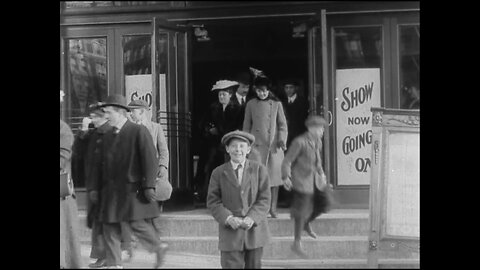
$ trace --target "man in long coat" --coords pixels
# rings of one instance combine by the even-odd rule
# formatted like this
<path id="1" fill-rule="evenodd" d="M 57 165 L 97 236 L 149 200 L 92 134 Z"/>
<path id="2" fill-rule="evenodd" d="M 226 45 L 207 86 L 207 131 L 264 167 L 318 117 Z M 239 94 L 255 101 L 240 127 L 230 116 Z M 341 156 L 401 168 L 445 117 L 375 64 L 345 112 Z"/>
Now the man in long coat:
<path id="1" fill-rule="evenodd" d="M 107 266 L 118 268 L 122 266 L 120 245 L 121 237 L 121 222 L 128 222 L 131 229 L 148 251 L 156 253 L 157 257 L 155 269 L 162 265 L 164 252 L 161 247 L 158 233 L 153 224 L 153 219 L 160 215 L 159 207 L 154 197 L 155 193 L 155 181 L 158 169 L 158 161 L 152 139 L 146 127 L 128 121 L 126 114 L 129 110 L 127 106 L 125 97 L 118 95 L 110 95 L 105 101 L 103 107 L 112 129 L 104 135 L 104 147 L 103 178 L 99 196 L 100 200 L 99 219 L 103 224 L 103 228 L 106 252 Z M 93 186 L 93 190 L 98 190 L 98 182 Z"/>
<path id="2" fill-rule="evenodd" d="M 223 135 L 222 142 L 231 158 L 231 160 L 216 168 L 212 173 L 208 190 L 207 205 L 215 219 L 219 224 L 219 248 L 221 252 L 221 268 L 261 268 L 261 259 L 263 252 L 263 247 L 268 243 L 270 236 L 267 220 L 267 215 L 270 204 L 270 190 L 267 169 L 261 164 L 255 161 L 246 159 L 246 155 L 251 151 L 251 144 L 256 139 L 250 134 L 237 130 Z"/>

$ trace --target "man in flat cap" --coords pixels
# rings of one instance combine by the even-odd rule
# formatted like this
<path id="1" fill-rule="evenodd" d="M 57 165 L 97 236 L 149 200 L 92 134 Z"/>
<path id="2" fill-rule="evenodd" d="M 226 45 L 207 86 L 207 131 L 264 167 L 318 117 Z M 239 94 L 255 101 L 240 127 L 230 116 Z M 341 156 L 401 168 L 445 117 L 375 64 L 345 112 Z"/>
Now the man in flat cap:
<path id="1" fill-rule="evenodd" d="M 301 243 L 301 234 L 304 229 L 310 237 L 316 238 L 317 236 L 310 226 L 310 222 L 323 213 L 327 212 L 330 203 L 328 195 L 328 186 L 325 174 L 322 165 L 321 155 L 324 127 L 327 125 L 325 119 L 319 116 L 309 116 L 305 122 L 308 131 L 295 138 L 287 151 L 284 159 L 282 163 L 281 171 L 285 189 L 289 190 L 293 189 L 291 209 L 291 217 L 294 221 L 294 241 L 291 249 L 298 255 L 303 258 L 307 258 L 307 254 L 303 249 Z"/>
<path id="2" fill-rule="evenodd" d="M 155 199 L 155 182 L 158 171 L 158 162 L 152 138 L 146 127 L 127 120 L 127 112 L 131 110 L 127 106 L 125 97 L 120 95 L 109 95 L 102 106 L 112 130 L 104 134 L 104 154 L 101 185 L 97 180 L 92 187 L 91 191 L 98 191 L 98 198 L 100 203 L 99 220 L 103 225 L 103 233 L 105 242 L 106 260 L 106 266 L 112 268 L 122 268 L 121 251 L 121 222 L 127 222 L 133 232 L 148 251 L 156 254 L 155 268 L 159 268 L 163 261 L 164 254 L 157 231 L 153 224 L 153 219 L 159 216 L 160 212 L 159 207 Z"/>
<path id="3" fill-rule="evenodd" d="M 221 268 L 241 268 L 250 269 L 261 268 L 261 260 L 263 253 L 263 247 L 268 243 L 270 236 L 267 219 L 271 197 L 267 168 L 260 163 L 246 158 L 255 140 L 254 136 L 246 132 L 237 130 L 228 133 L 223 136 L 221 141 L 230 157 L 229 161 L 218 167 L 212 172 L 207 197 L 207 207 L 211 212 L 214 218 L 219 224 L 219 248 L 221 252 Z"/>

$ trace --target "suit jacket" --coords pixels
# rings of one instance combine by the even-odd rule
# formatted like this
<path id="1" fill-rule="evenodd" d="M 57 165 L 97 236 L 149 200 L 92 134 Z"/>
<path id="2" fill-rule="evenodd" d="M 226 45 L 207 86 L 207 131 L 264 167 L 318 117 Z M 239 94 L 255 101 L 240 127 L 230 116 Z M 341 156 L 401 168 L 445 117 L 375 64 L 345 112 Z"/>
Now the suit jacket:
<path id="1" fill-rule="evenodd" d="M 323 188 L 325 183 L 322 181 L 321 176 L 324 172 L 322 166 L 317 167 L 316 160 L 316 156 L 315 139 L 307 132 L 306 132 L 294 139 L 284 158 L 281 169 L 283 178 L 291 177 L 292 184 L 294 189 L 302 193 L 313 194 L 315 185 L 319 189 Z M 320 152 L 322 147 L 320 139 L 319 143 L 318 150 Z"/>
<path id="2" fill-rule="evenodd" d="M 112 223 L 158 217 L 159 213 L 158 202 L 150 202 L 145 199 L 144 192 L 144 188 L 154 188 L 155 184 L 156 176 L 158 172 L 158 161 L 152 138 L 146 127 L 127 121 L 117 135 L 112 129 L 104 134 L 104 158 L 101 183 L 100 188 L 100 198 L 99 221 L 107 223 Z"/>
<path id="3" fill-rule="evenodd" d="M 244 118 L 245 114 L 245 110 L 247 102 L 251 99 L 251 97 L 247 95 L 245 98 L 245 102 L 242 106 L 239 102 L 236 96 L 236 94 L 233 94 L 230 100 L 231 103 L 239 107 L 240 108 L 239 113 L 237 125 L 235 129 L 242 130 L 243 126 Z"/>
<path id="4" fill-rule="evenodd" d="M 154 146 L 157 152 L 157 157 L 159 160 L 159 166 L 161 165 L 166 167 L 167 168 L 168 168 L 169 162 L 169 152 L 165 135 L 162 126 L 158 123 L 150 121 L 148 121 L 148 123 L 143 124 L 146 126 L 150 133 L 153 139 Z"/>
<path id="5" fill-rule="evenodd" d="M 267 215 L 270 205 L 271 197 L 267 169 L 260 163 L 250 160 L 246 160 L 241 186 L 239 184 L 237 178 L 230 162 L 225 163 L 214 170 L 211 176 L 208 190 L 207 201 L 207 207 L 211 212 L 214 218 L 219 224 L 219 249 L 222 251 L 240 251 L 244 250 L 244 244 L 246 249 L 253 249 L 265 246 L 268 242 L 270 238 L 270 234 L 267 221 Z M 225 224 L 226 218 L 230 215 L 241 217 L 248 216 L 254 220 L 254 225 L 248 230 L 240 229 L 234 230 L 229 226 Z"/>
<path id="6" fill-rule="evenodd" d="M 289 146 L 293 140 L 293 139 L 307 130 L 304 123 L 308 115 L 308 103 L 304 97 L 297 94 L 296 100 L 290 104 L 288 103 L 288 99 L 283 103 L 284 105 L 288 128 L 288 137 L 287 146 Z"/>
<path id="7" fill-rule="evenodd" d="M 286 145 L 288 133 L 286 120 L 281 102 L 270 99 L 262 101 L 256 98 L 249 101 L 246 106 L 244 123 L 243 124 L 243 131 L 249 132 L 255 136 L 255 141 L 252 147 L 258 151 L 260 155 L 262 164 L 266 165 L 269 172 L 270 186 L 277 186 L 282 185 L 281 175 L 280 173 L 281 163 L 284 157 L 284 151 L 276 145 L 280 140 Z"/>

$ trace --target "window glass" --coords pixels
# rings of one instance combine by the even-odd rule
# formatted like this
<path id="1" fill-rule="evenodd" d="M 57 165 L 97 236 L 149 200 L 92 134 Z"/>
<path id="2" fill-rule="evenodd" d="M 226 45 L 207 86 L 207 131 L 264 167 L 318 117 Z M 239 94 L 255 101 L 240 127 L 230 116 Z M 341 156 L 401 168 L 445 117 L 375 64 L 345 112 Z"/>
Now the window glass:
<path id="1" fill-rule="evenodd" d="M 355 28 L 336 28 L 334 32 L 335 38 L 335 49 L 336 69 L 367 68 L 381 68 L 382 62 L 382 31 L 381 27 L 359 27 Z"/>
<path id="2" fill-rule="evenodd" d="M 87 38 L 83 39 L 68 39 L 68 53 L 67 66 L 69 78 L 69 86 L 65 98 L 65 106 L 63 106 L 66 116 L 66 121 L 70 126 L 74 132 L 80 127 L 83 117 L 87 116 L 89 105 L 103 100 L 108 96 L 107 79 L 106 38 Z"/>
<path id="3" fill-rule="evenodd" d="M 420 29 L 418 25 L 409 25 L 407 26 L 399 26 L 399 41 L 400 85 L 400 109 L 420 109 Z"/>
<path id="4" fill-rule="evenodd" d="M 141 36 L 124 36 L 122 40 L 123 51 L 124 61 L 124 76 L 131 75 L 151 74 L 151 36 L 143 35 Z"/>

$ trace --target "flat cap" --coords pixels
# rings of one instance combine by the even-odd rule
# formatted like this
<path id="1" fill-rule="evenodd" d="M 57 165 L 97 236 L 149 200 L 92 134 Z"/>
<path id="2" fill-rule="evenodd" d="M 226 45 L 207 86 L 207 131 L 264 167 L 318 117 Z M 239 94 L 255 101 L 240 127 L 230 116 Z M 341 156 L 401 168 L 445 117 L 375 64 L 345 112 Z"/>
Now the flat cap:
<path id="1" fill-rule="evenodd" d="M 244 141 L 251 145 L 255 142 L 255 138 L 254 135 L 251 134 L 243 131 L 237 130 L 233 131 L 232 131 L 226 134 L 222 137 L 221 142 L 224 145 L 228 145 L 231 139 L 236 138 Z"/>
<path id="2" fill-rule="evenodd" d="M 328 125 L 326 121 L 323 117 L 315 115 L 311 115 L 313 116 L 310 116 L 306 119 L 305 124 L 306 127 L 313 126 L 326 126 Z"/>
<path id="3" fill-rule="evenodd" d="M 134 100 L 129 103 L 128 106 L 131 109 L 141 109 L 139 108 L 149 109 L 149 105 L 148 104 L 145 100 L 141 99 L 136 99 L 138 100 Z"/>
<path id="4" fill-rule="evenodd" d="M 234 86 L 238 86 L 239 85 L 238 82 L 234 81 L 226 80 L 220 80 L 216 82 L 214 86 L 213 84 L 212 90 L 226 89 Z"/>
<path id="5" fill-rule="evenodd" d="M 97 103 L 90 104 L 88 110 L 89 114 L 94 114 L 102 116 L 104 115 L 104 111 L 102 105 L 104 104 L 101 102 L 95 102 Z"/>

